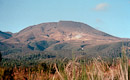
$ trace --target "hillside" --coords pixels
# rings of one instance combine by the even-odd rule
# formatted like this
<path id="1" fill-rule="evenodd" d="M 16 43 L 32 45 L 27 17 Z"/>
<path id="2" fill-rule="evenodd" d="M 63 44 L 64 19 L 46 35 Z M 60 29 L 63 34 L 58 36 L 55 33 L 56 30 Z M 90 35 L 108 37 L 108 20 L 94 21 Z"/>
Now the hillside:
<path id="1" fill-rule="evenodd" d="M 112 41 L 116 41 L 120 39 L 118 38 L 108 34 L 95 29 L 86 24 L 78 22 L 68 21 L 61 21 L 57 22 L 43 23 L 37 25 L 31 26 L 28 27 L 13 35 L 13 38 L 12 38 L 6 41 L 9 42 L 10 42 L 11 39 L 11 43 L 21 42 L 22 43 L 27 43 L 31 41 L 31 42 L 45 40 L 57 40 L 61 41 L 78 40 L 86 41 L 93 40 L 101 41 L 105 40 Z M 16 38 L 17 40 L 17 41 L 15 40 Z"/>
<path id="2" fill-rule="evenodd" d="M 0 31 L 0 41 L 3 40 L 8 39 L 12 37 L 12 33 L 4 32 Z"/>
<path id="3" fill-rule="evenodd" d="M 68 21 L 58 21 L 60 22 L 55 22 L 43 23 L 36 25 L 30 26 L 24 29 L 17 33 L 11 34 L 3 32 L 0 32 L 0 47 L 0 51 L 2 51 L 3 57 L 8 58 L 17 58 L 19 56 L 21 59 L 22 57 L 20 56 L 25 56 L 31 53 L 32 54 L 37 52 L 38 53 L 53 53 L 54 56 L 55 55 L 54 52 L 59 53 L 57 54 L 58 56 L 60 55 L 63 57 L 68 57 L 68 55 L 72 54 L 72 49 L 78 55 L 79 55 L 83 54 L 80 52 L 83 51 L 86 56 L 86 54 L 93 55 L 101 55 L 106 56 L 104 55 L 111 56 L 109 55 L 113 56 L 116 55 L 115 52 L 118 52 L 117 55 L 121 52 L 114 48 L 121 48 L 121 45 L 116 45 L 118 44 L 122 42 L 122 41 L 128 43 L 129 45 L 129 39 L 125 39 L 116 37 L 108 34 L 104 32 L 97 30 L 90 26 L 86 24 L 80 22 Z M 114 51 L 114 54 L 111 53 L 113 53 Z"/>

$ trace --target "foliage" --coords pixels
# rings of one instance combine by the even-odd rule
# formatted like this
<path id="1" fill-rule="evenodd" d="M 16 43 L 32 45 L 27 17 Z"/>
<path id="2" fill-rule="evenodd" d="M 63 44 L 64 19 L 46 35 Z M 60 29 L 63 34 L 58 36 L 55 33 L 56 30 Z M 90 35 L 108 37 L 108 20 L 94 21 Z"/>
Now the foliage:
<path id="1" fill-rule="evenodd" d="M 89 55 L 86 60 L 86 56 L 77 56 L 77 52 L 76 54 L 73 50 L 71 58 L 61 58 L 61 55 L 60 58 L 55 54 L 49 53 L 28 54 L 19 59 L 13 59 L 3 58 L 1 63 L 0 72 L 0 79 L 3 80 L 43 80 L 128 80 L 128 77 L 130 80 L 130 66 L 128 66 L 128 58 L 126 55 L 126 51 L 127 51 L 125 46 L 123 46 L 122 49 L 121 57 L 114 58 L 110 58 L 113 60 L 109 60 L 103 59 L 100 57 L 93 57 L 92 59 L 88 59 Z M 82 51 L 80 52 L 84 54 L 84 52 Z M 102 50 L 102 47 L 98 47 L 101 48 Z M 52 56 L 55 55 L 57 56 Z"/>
<path id="2" fill-rule="evenodd" d="M 0 51 L 0 63 L 2 59 L 2 55 Z"/>
<path id="3" fill-rule="evenodd" d="M 38 63 L 38 64 L 34 66 L 30 66 L 26 67 L 24 66 L 6 67 L 1 67 L 0 70 L 0 78 L 4 80 L 17 80 L 19 79 L 24 80 L 22 79 L 31 80 L 65 80 L 128 80 L 128 75 L 125 73 L 128 73 L 128 71 L 127 67 L 128 63 L 123 61 L 127 59 L 127 57 L 119 58 L 115 59 L 110 65 L 110 63 L 105 61 L 100 58 L 102 57 L 96 57 L 98 58 L 93 58 L 93 59 L 87 62 L 86 61 L 79 58 L 73 58 L 73 59 L 68 61 L 67 58 L 61 59 L 60 60 L 56 59 L 55 60 L 54 62 L 44 62 Z"/>

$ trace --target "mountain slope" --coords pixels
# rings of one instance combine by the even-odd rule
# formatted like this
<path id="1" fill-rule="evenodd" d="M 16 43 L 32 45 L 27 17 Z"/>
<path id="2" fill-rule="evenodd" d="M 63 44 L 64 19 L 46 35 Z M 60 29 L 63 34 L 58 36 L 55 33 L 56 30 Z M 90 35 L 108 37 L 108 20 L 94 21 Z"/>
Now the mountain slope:
<path id="1" fill-rule="evenodd" d="M 23 43 L 27 43 L 31 41 L 31 42 L 45 40 L 53 40 L 51 39 L 56 40 L 62 41 L 75 40 L 80 40 L 84 41 L 95 40 L 95 39 L 99 41 L 101 40 L 101 41 L 103 40 L 116 41 L 120 39 L 116 37 L 114 37 L 108 34 L 95 29 L 86 24 L 78 22 L 68 21 L 60 21 L 58 22 L 44 23 L 28 27 L 15 34 L 12 39 L 12 43 L 13 43 L 13 39 L 18 39 L 18 41 L 22 42 Z M 15 43 L 16 40 L 14 40 Z"/>
<path id="2" fill-rule="evenodd" d="M 10 33 L 0 31 L 0 41 L 3 40 L 8 39 L 12 37 L 12 34 Z"/>
<path id="3" fill-rule="evenodd" d="M 111 45 L 115 45 L 120 42 L 124 41 L 125 42 L 129 41 L 129 39 L 124 39 L 116 37 L 113 36 L 101 31 L 97 30 L 86 24 L 80 22 L 66 21 L 60 21 L 58 22 L 43 23 L 36 25 L 30 26 L 24 29 L 17 33 L 12 34 L 1 32 L 0 33 L 0 47 L 1 45 L 0 49 L 5 57 L 15 56 L 15 57 L 20 55 L 20 53 L 23 57 L 26 54 L 38 52 L 45 52 L 47 51 L 48 53 L 59 52 L 58 56 L 59 54 L 66 55 L 68 56 L 68 54 L 62 54 L 65 53 L 73 53 L 70 51 L 76 51 L 76 53 L 80 53 L 80 51 L 86 51 L 88 55 L 89 52 L 91 56 L 93 54 L 95 55 L 100 53 L 100 55 L 104 54 L 105 55 L 107 54 L 104 52 L 109 52 L 109 50 L 108 48 L 113 47 Z M 119 44 L 117 47 L 119 46 L 122 47 Z M 116 48 L 115 51 L 116 53 Z M 114 46 L 113 48 L 115 48 Z M 24 55 L 22 55 L 23 53 Z M 109 47 L 108 46 L 109 44 Z M 108 54 L 109 56 L 109 53 Z"/>

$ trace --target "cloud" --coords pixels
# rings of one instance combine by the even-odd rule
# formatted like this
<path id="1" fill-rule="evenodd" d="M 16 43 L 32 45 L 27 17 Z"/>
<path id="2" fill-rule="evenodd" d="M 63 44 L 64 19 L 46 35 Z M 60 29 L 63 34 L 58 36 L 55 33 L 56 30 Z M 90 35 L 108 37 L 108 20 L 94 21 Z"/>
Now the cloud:
<path id="1" fill-rule="evenodd" d="M 96 23 L 102 23 L 104 22 L 100 19 L 96 19 Z"/>
<path id="2" fill-rule="evenodd" d="M 96 25 L 98 25 L 97 27 L 94 27 L 98 30 L 102 29 L 101 28 L 100 26 L 99 28 L 99 25 L 102 26 L 103 23 L 104 25 L 104 22 L 100 19 L 97 18 L 96 21 Z"/>
<path id="3" fill-rule="evenodd" d="M 104 24 L 104 22 L 100 19 L 98 18 L 95 20 L 96 24 Z"/>
<path id="4" fill-rule="evenodd" d="M 96 6 L 94 9 L 94 10 L 99 11 L 103 11 L 107 10 L 109 5 L 106 3 L 101 3 L 97 5 Z"/>

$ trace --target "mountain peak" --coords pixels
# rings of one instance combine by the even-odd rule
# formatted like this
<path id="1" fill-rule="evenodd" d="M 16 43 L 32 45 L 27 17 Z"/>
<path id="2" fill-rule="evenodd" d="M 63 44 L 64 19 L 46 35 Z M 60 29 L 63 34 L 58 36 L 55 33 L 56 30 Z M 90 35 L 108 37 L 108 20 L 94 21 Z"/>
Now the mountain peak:
<path id="1" fill-rule="evenodd" d="M 79 26 L 84 25 L 88 26 L 88 25 L 80 22 L 70 21 L 64 21 L 62 20 L 57 23 L 60 24 L 60 26 L 73 27 L 81 27 Z M 90 27 L 90 26 L 89 25 L 89 27 Z"/>
<path id="2" fill-rule="evenodd" d="M 58 23 L 62 23 L 63 22 L 64 23 L 65 22 L 65 23 L 77 23 L 76 21 L 67 21 L 67 20 L 60 20 Z M 79 22 L 78 23 L 79 23 Z"/>
<path id="3" fill-rule="evenodd" d="M 80 22 L 68 21 L 58 21 L 60 22 L 55 22 L 43 23 L 36 25 L 30 26 L 24 29 L 19 32 L 14 34 L 2 32 L 0 30 L 0 43 L 4 43 L 2 44 L 0 44 L 4 48 L 0 48 L 0 49 L 4 49 L 8 48 L 11 50 L 16 49 L 16 52 L 23 51 L 38 50 L 42 51 L 47 50 L 56 50 L 67 49 L 71 50 L 74 49 L 78 50 L 84 47 L 85 50 L 85 46 L 87 50 L 88 45 L 91 46 L 106 44 L 110 43 L 119 42 L 125 39 L 119 39 L 121 38 L 114 37 L 108 34 L 101 31 L 97 30 L 86 24 Z M 11 52 L 13 51 L 9 51 Z"/>
<path id="4" fill-rule="evenodd" d="M 60 20 L 62 21 L 56 22 L 44 23 L 28 27 L 19 32 L 14 35 L 12 39 L 14 39 L 23 43 L 35 41 L 47 40 L 51 40 L 66 41 L 74 40 L 77 41 L 77 40 L 80 41 L 90 41 L 95 40 L 100 41 L 104 40 L 113 41 L 118 39 L 108 34 L 101 31 L 97 30 L 86 24 L 79 22 L 70 21 L 66 21 Z"/>
<path id="5" fill-rule="evenodd" d="M 0 40 L 9 39 L 11 36 L 12 38 L 12 33 L 4 32 L 0 31 Z"/>

